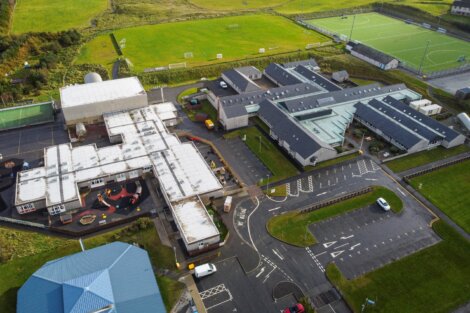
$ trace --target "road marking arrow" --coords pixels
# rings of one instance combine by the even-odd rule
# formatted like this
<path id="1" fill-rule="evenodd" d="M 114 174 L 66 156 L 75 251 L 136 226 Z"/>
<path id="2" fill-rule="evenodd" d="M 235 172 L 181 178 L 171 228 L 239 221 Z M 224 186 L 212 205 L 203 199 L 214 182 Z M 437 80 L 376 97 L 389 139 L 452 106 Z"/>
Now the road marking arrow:
<path id="1" fill-rule="evenodd" d="M 330 253 L 331 257 L 335 258 L 340 255 L 345 251 L 343 250 L 339 251 L 337 251 Z"/>
<path id="2" fill-rule="evenodd" d="M 344 236 L 339 238 L 342 240 L 344 240 L 354 237 L 354 235 L 351 235 L 346 237 Z"/>
<path id="3" fill-rule="evenodd" d="M 326 248 L 328 248 L 336 243 L 338 241 L 333 241 L 331 242 L 323 243 L 323 246 Z"/>
<path id="4" fill-rule="evenodd" d="M 357 243 L 359 244 L 356 244 L 352 246 L 351 247 L 349 250 L 354 250 L 354 248 L 355 248 L 360 245 L 361 245 L 361 243 Z"/>
<path id="5" fill-rule="evenodd" d="M 256 279 L 257 278 L 265 271 L 265 267 L 263 267 L 260 272 L 256 275 Z"/>
<path id="6" fill-rule="evenodd" d="M 272 248 L 273 253 L 280 258 L 281 262 L 284 258 L 277 250 L 273 249 Z"/>

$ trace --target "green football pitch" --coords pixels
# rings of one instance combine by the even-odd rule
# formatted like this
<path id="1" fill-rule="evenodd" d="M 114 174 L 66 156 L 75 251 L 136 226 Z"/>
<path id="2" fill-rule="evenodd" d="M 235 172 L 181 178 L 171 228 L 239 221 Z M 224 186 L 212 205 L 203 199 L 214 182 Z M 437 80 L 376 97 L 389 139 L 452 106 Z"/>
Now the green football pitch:
<path id="1" fill-rule="evenodd" d="M 39 104 L 21 107 L 17 107 L 4 109 L 0 110 L 0 130 L 4 130 L 16 128 L 36 124 L 48 122 L 53 120 L 53 108 L 51 102 L 49 102 Z"/>
<path id="2" fill-rule="evenodd" d="M 379 14 L 375 13 L 367 13 L 354 16 L 348 16 L 345 18 L 337 17 L 309 20 L 308 23 L 331 32 L 349 37 L 352 29 L 352 39 L 360 42 L 394 57 L 398 59 L 406 65 L 418 70 L 422 59 L 423 60 L 422 71 L 426 73 L 458 67 L 463 64 L 458 60 L 465 55 L 468 63 L 470 60 L 470 43 L 430 30 Z M 429 40 L 429 47 L 425 56 L 426 47 Z"/>
<path id="3" fill-rule="evenodd" d="M 286 18 L 270 15 L 247 15 L 241 16 L 219 18 L 150 25 L 120 29 L 113 32 L 117 40 L 121 44 L 123 55 L 132 62 L 137 72 L 149 67 L 169 66 L 169 64 L 185 62 L 189 67 L 243 59 L 294 51 L 305 48 L 307 44 L 318 43 L 329 41 L 327 37 L 313 31 L 305 29 Z M 77 60 L 79 64 L 87 63 L 94 64 L 98 63 L 110 67 L 117 57 L 108 33 L 96 37 L 84 45 Z M 216 59 L 217 54 L 222 54 L 223 59 Z M 266 49 L 264 54 L 259 53 L 260 48 Z"/>
<path id="4" fill-rule="evenodd" d="M 32 31 L 37 32 L 41 32 L 48 31 L 53 32 L 75 28 L 81 28 L 89 25 L 91 19 L 107 9 L 108 1 L 104 0 L 17 0 L 13 16 L 12 32 L 16 34 Z"/>

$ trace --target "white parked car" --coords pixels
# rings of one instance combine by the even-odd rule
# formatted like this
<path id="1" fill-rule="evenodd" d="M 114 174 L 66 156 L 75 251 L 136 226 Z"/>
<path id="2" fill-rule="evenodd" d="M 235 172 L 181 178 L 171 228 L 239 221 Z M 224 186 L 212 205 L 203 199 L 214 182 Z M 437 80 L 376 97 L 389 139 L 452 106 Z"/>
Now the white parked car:
<path id="1" fill-rule="evenodd" d="M 228 86 L 226 82 L 222 80 L 219 82 L 220 87 L 224 89 L 228 88 Z"/>
<path id="2" fill-rule="evenodd" d="M 218 270 L 217 269 L 215 265 L 211 263 L 207 263 L 195 267 L 194 272 L 194 276 L 197 278 L 205 277 L 214 273 Z"/>
<path id="3" fill-rule="evenodd" d="M 389 211 L 391 208 L 387 201 L 383 198 L 378 198 L 377 201 L 376 201 L 379 206 L 385 211 Z"/>

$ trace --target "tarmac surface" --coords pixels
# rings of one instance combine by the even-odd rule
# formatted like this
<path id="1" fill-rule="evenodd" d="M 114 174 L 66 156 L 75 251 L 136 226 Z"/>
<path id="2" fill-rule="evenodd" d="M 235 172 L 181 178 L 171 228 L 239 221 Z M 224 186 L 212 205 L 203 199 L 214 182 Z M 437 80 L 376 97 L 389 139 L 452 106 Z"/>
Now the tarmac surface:
<path id="1" fill-rule="evenodd" d="M 266 197 L 253 200 L 247 199 L 237 204 L 233 218 L 233 224 L 237 234 L 258 253 L 258 264 L 254 265 L 254 261 L 247 262 L 244 268 L 247 273 L 260 273 L 263 268 L 268 269 L 268 264 L 275 264 L 275 271 L 286 280 L 297 284 L 306 296 L 310 297 L 320 312 L 350 312 L 343 300 L 328 295 L 334 295 L 336 291 L 325 276 L 325 269 L 328 263 L 335 262 L 349 279 L 373 270 L 438 242 L 439 238 L 428 225 L 434 216 L 417 201 L 404 189 L 381 170 L 379 166 L 367 158 L 360 158 L 342 164 L 304 174 L 285 183 L 290 194 L 285 198 L 270 199 Z M 373 205 L 311 225 L 310 229 L 320 243 L 306 248 L 295 247 L 276 240 L 267 233 L 265 225 L 272 216 L 304 207 L 306 205 L 333 198 L 352 191 L 364 188 L 371 185 L 382 185 L 392 190 L 404 201 L 404 210 L 400 213 L 386 212 Z M 239 254 L 240 263 L 245 265 L 244 254 Z"/>

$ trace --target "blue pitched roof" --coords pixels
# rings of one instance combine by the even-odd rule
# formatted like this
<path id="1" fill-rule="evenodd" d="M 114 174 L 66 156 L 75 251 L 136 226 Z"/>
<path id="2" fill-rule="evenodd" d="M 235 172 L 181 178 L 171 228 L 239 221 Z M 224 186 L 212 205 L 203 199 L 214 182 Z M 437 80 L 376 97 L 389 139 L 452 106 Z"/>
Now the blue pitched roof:
<path id="1" fill-rule="evenodd" d="M 113 243 L 61 258 L 47 263 L 30 277 L 18 292 L 17 313 L 87 313 L 108 307 L 109 309 L 102 313 L 155 313 L 166 312 L 148 255 L 146 251 L 131 245 L 119 242 Z"/>

